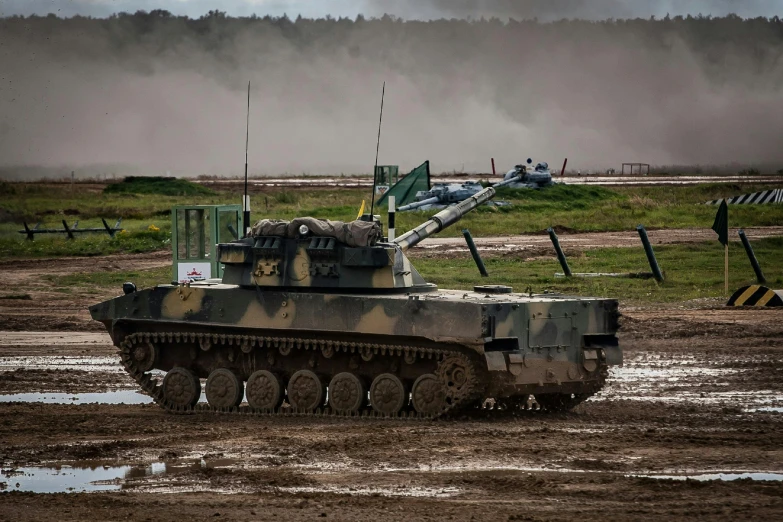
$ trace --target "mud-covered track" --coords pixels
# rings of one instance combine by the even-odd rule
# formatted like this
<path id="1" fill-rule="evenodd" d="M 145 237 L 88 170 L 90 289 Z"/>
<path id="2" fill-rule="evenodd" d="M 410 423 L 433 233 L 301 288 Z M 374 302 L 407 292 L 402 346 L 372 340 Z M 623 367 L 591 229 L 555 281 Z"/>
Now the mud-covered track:
<path id="1" fill-rule="evenodd" d="M 476 393 L 474 380 L 469 380 L 455 393 L 450 393 L 439 412 L 432 414 L 403 410 L 397 413 L 386 414 L 367 408 L 353 412 L 338 411 L 326 406 L 310 411 L 281 406 L 273 409 L 261 409 L 244 406 L 221 408 L 202 403 L 191 406 L 182 406 L 167 400 L 161 383 L 141 366 L 146 358 L 137 356 L 136 348 L 151 343 L 196 343 L 205 351 L 215 346 L 236 347 L 246 354 L 256 349 L 271 349 L 285 356 L 296 350 L 327 354 L 330 359 L 336 353 L 353 354 L 368 360 L 376 356 L 398 357 L 409 363 L 423 358 L 439 362 L 457 359 L 471 368 L 469 374 L 474 377 L 479 374 L 472 360 L 456 349 L 408 346 L 353 342 L 317 340 L 304 338 L 173 332 L 137 332 L 124 337 L 119 346 L 122 364 L 128 373 L 157 404 L 169 412 L 179 414 L 209 413 L 220 414 L 271 416 L 292 416 L 339 417 L 360 419 L 433 420 L 481 398 L 480 392 Z"/>

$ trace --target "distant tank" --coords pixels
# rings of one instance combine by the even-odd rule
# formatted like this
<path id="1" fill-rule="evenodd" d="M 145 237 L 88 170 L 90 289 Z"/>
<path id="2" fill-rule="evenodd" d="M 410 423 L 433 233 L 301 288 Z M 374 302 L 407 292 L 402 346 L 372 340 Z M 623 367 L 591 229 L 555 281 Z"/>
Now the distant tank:
<path id="1" fill-rule="evenodd" d="M 554 184 L 550 169 L 547 162 L 538 163 L 533 169 L 532 164 L 532 159 L 527 159 L 527 165 L 517 165 L 511 170 L 506 173 L 503 181 L 494 185 L 494 188 L 506 187 L 515 189 L 526 188 L 536 189 L 550 186 Z"/>
<path id="2" fill-rule="evenodd" d="M 280 415 L 295 413 L 362 417 L 431 418 L 492 404 L 501 411 L 525 406 L 532 395 L 544 410 L 566 410 L 603 388 L 609 366 L 623 362 L 616 334 L 619 314 L 617 300 L 515 293 L 507 286 L 477 286 L 472 290 L 442 290 L 424 280 L 404 254 L 411 247 L 459 220 L 464 214 L 495 196 L 489 187 L 437 215 L 391 242 L 384 241 L 378 221 L 332 222 L 306 217 L 288 221 L 262 220 L 242 239 L 217 245 L 217 255 L 224 268 L 222 279 L 166 284 L 142 290 L 126 282 L 123 295 L 90 307 L 91 316 L 104 324 L 118 349 L 123 367 L 155 402 L 172 413 L 210 412 Z M 206 403 L 200 402 L 203 379 Z"/>
<path id="3" fill-rule="evenodd" d="M 467 181 L 463 183 L 435 183 L 429 191 L 419 191 L 415 197 L 416 201 L 407 205 L 399 207 L 397 211 L 419 210 L 423 211 L 435 209 L 442 209 L 465 200 L 477 194 L 483 190 L 483 186 L 478 181 Z"/>

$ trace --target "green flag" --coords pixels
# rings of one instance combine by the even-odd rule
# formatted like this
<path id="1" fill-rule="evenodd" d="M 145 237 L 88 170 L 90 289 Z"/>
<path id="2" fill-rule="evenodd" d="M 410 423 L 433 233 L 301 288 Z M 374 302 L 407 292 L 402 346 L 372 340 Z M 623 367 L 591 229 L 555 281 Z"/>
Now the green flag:
<path id="1" fill-rule="evenodd" d="M 392 187 L 377 200 L 376 204 L 380 206 L 387 205 L 389 196 L 395 196 L 396 200 L 395 203 L 397 207 L 409 204 L 415 201 L 415 197 L 418 191 L 426 191 L 430 189 L 430 168 L 429 161 L 425 161 L 424 163 L 412 171 Z"/>
<path id="2" fill-rule="evenodd" d="M 721 244 L 725 246 L 728 245 L 728 208 L 725 198 L 719 207 L 712 229 L 718 234 L 718 238 Z"/>

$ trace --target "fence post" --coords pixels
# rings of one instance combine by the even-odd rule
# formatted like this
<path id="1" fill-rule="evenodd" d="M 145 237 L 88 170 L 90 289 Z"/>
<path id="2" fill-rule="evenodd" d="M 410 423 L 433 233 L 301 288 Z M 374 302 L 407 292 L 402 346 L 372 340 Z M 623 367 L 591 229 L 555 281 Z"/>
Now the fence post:
<path id="1" fill-rule="evenodd" d="M 66 222 L 67 221 L 63 219 L 62 222 L 63 225 L 66 233 L 67 233 L 69 239 L 73 240 L 74 238 L 74 236 L 72 232 L 68 226 Z"/>
<path id="2" fill-rule="evenodd" d="M 564 253 L 561 247 L 557 236 L 553 228 L 551 226 L 548 230 L 549 235 L 553 245 L 556 251 L 558 259 L 560 263 L 564 273 L 566 277 L 571 277 L 572 275 L 571 271 Z"/>
<path id="3" fill-rule="evenodd" d="M 664 278 L 657 261 L 646 231 L 643 225 L 640 224 L 636 227 L 644 247 L 653 275 L 658 282 L 663 282 Z"/>
<path id="4" fill-rule="evenodd" d="M 488 277 L 488 274 L 470 233 L 468 229 L 464 229 L 462 232 L 464 236 L 469 249 L 476 264 L 480 272 L 482 277 Z"/>
<path id="5" fill-rule="evenodd" d="M 737 232 L 740 238 L 745 249 L 759 284 L 765 284 L 766 280 L 764 275 L 756 258 L 752 247 L 749 242 L 743 229 L 741 229 Z"/>

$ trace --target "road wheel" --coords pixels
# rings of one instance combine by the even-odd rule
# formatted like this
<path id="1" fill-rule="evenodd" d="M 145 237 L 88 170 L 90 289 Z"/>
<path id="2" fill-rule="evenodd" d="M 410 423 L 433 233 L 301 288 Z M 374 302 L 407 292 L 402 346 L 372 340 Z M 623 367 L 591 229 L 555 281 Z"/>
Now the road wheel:
<path id="1" fill-rule="evenodd" d="M 277 408 L 282 404 L 284 397 L 284 389 L 281 380 L 272 373 L 266 370 L 260 370 L 252 373 L 246 384 L 246 395 L 248 403 L 252 408 L 268 410 L 272 410 Z"/>
<path id="2" fill-rule="evenodd" d="M 370 401 L 374 410 L 385 415 L 393 415 L 399 412 L 407 402 L 408 396 L 408 392 L 401 380 L 393 374 L 386 373 L 380 375 L 375 378 L 370 388 Z"/>
<path id="3" fill-rule="evenodd" d="M 208 403 L 215 408 L 232 408 L 238 406 L 242 401 L 244 394 L 244 390 L 242 382 L 232 371 L 224 368 L 220 368 L 213 371 L 209 376 L 206 383 L 205 393 Z"/>
<path id="4" fill-rule="evenodd" d="M 446 405 L 446 397 L 443 383 L 433 374 L 425 374 L 417 378 L 412 387 L 412 401 L 414 409 L 418 412 L 427 415 L 434 415 L 442 411 Z"/>
<path id="5" fill-rule="evenodd" d="M 309 370 L 299 370 L 290 378 L 287 389 L 288 396 L 288 400 L 292 408 L 299 411 L 311 412 L 323 405 L 324 401 L 324 385 L 320 378 L 313 372 Z"/>
<path id="6" fill-rule="evenodd" d="M 174 406 L 187 407 L 193 407 L 198 401 L 201 394 L 201 383 L 194 373 L 187 369 L 180 367 L 175 367 L 168 372 L 163 380 L 163 396 L 166 401 Z"/>
<path id="7" fill-rule="evenodd" d="M 336 411 L 343 413 L 359 411 L 364 405 L 366 401 L 366 390 L 360 379 L 352 373 L 344 372 L 335 376 L 331 381 L 328 388 L 329 404 Z"/>

